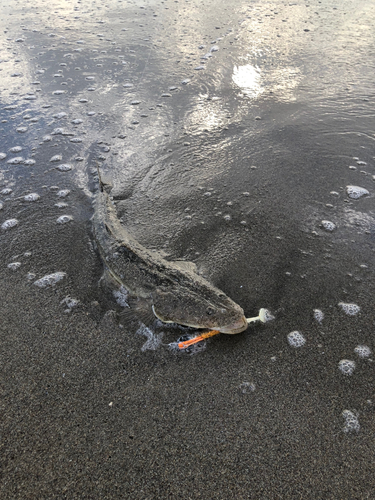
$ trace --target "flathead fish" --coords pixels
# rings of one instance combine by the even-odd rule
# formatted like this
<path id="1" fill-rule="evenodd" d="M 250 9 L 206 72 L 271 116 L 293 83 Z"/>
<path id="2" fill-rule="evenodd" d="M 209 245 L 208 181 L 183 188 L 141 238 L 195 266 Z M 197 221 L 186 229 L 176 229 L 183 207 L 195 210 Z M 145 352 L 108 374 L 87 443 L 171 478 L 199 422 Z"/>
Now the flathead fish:
<path id="1" fill-rule="evenodd" d="M 177 264 L 167 261 L 155 252 L 148 250 L 133 238 L 120 223 L 112 200 L 100 181 L 100 189 L 96 196 L 94 214 L 92 219 L 93 229 L 99 252 L 109 273 L 119 285 L 123 285 L 132 295 L 144 299 L 157 318 L 166 323 L 175 323 L 193 328 L 218 330 L 223 333 L 234 334 L 244 331 L 248 325 L 242 308 L 227 296 L 224 292 L 212 285 L 205 279 L 194 272 L 181 268 Z"/>

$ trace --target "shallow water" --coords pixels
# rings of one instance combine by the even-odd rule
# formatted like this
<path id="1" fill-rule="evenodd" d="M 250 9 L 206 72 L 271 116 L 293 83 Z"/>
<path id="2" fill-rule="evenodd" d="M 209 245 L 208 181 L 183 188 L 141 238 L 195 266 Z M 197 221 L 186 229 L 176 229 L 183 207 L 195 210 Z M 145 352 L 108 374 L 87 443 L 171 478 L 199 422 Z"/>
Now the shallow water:
<path id="1" fill-rule="evenodd" d="M 193 480 L 204 498 L 229 498 L 228 487 L 238 498 L 313 498 L 312 490 L 327 498 L 371 498 L 374 430 L 373 362 L 375 213 L 374 208 L 374 7 L 372 1 L 346 2 L 205 2 L 168 0 L 164 2 L 58 2 L 3 5 L 0 53 L 0 204 L 2 355 L 5 393 L 4 416 L 9 437 L 4 447 L 4 465 L 9 481 L 2 487 L 6 497 L 23 498 L 29 494 L 50 498 L 65 490 L 68 498 L 86 492 L 118 499 L 117 489 L 134 498 L 187 496 Z M 114 184 L 112 193 L 123 224 L 144 246 L 160 251 L 170 260 L 193 260 L 202 274 L 242 306 L 249 317 L 266 306 L 276 318 L 236 336 L 218 335 L 182 355 L 169 348 L 186 330 L 158 323 L 151 329 L 125 313 L 118 318 L 113 311 L 128 309 L 123 290 L 106 291 L 99 280 L 103 270 L 91 234 L 92 198 L 97 187 L 97 163 Z M 48 472 L 40 483 L 38 479 L 44 467 Z"/>

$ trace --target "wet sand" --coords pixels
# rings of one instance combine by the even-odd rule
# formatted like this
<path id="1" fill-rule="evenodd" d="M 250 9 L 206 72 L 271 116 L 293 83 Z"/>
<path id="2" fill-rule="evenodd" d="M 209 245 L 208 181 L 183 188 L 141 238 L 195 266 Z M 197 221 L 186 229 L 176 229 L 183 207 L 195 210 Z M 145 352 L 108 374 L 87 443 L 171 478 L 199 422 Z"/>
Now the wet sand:
<path id="1" fill-rule="evenodd" d="M 0 188 L 13 190 L 1 195 L 0 224 L 16 217 L 18 226 L 0 230 L 1 497 L 9 499 L 43 498 L 132 499 L 370 499 L 375 497 L 374 468 L 375 423 L 374 366 L 374 151 L 372 57 L 375 42 L 369 28 L 375 16 L 371 2 L 336 5 L 325 1 L 312 3 L 236 4 L 229 11 L 223 3 L 166 2 L 161 4 L 72 4 L 34 7 L 18 4 L 5 12 L 1 54 L 1 133 Z M 217 335 L 189 352 L 175 352 L 168 346 L 187 330 L 167 325 L 141 325 L 141 320 L 127 316 L 111 290 L 100 282 L 103 269 L 91 232 L 92 198 L 97 187 L 97 164 L 114 179 L 113 195 L 124 226 L 147 247 L 159 250 L 170 259 L 194 260 L 202 274 L 245 308 L 246 316 L 255 316 L 261 306 L 269 308 L 276 319 L 263 325 L 255 324 L 239 335 Z M 41 289 L 34 282 L 55 272 L 66 273 L 56 284 Z M 350 184 L 369 191 L 357 200 L 347 194 Z M 288 335 L 298 330 L 305 341 L 299 346 L 288 343 Z M 342 373 L 342 360 L 352 361 L 353 374 Z M 359 305 L 350 316 L 341 303 Z M 23 196 L 36 192 L 41 198 L 27 202 Z M 317 308 L 325 314 L 320 323 L 313 313 Z M 16 165 L 7 161 L 20 155 L 24 160 Z M 60 171 L 56 166 L 69 164 L 72 170 Z M 65 223 L 56 222 L 62 215 L 72 217 Z"/>
<path id="2" fill-rule="evenodd" d="M 119 327 L 108 314 L 99 323 L 93 319 L 94 312 L 85 306 L 70 314 L 63 314 L 58 300 L 65 294 L 52 290 L 47 293 L 9 278 L 2 281 L 1 321 L 2 419 L 2 497 L 7 498 L 314 498 L 371 498 L 373 494 L 373 404 L 365 403 L 373 388 L 373 366 L 358 362 L 357 372 L 351 378 L 338 374 L 336 344 L 340 341 L 339 356 L 351 351 L 350 331 L 338 330 L 322 350 L 311 343 L 300 350 L 288 348 L 284 333 L 289 330 L 284 321 L 253 329 L 235 337 L 221 335 L 209 341 L 206 350 L 196 355 L 175 354 L 166 349 L 141 352 L 145 339 Z M 354 407 L 360 411 L 360 432 L 343 433 L 342 409 Z M 362 328 L 372 329 L 374 325 L 363 323 Z"/>

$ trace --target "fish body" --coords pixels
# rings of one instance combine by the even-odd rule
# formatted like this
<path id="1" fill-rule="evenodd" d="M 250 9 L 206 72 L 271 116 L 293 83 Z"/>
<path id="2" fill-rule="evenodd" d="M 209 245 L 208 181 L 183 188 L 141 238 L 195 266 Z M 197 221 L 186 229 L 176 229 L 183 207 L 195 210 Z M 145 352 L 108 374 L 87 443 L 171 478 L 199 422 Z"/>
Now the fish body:
<path id="1" fill-rule="evenodd" d="M 99 252 L 110 274 L 119 284 L 124 286 L 131 294 L 145 299 L 152 309 L 153 313 L 163 322 L 174 323 L 195 328 L 203 328 L 216 329 L 223 333 L 234 334 L 243 331 L 247 328 L 247 324 L 243 309 L 221 291 L 196 273 L 180 268 L 175 264 L 164 259 L 156 253 L 147 249 L 134 239 L 121 224 L 117 216 L 116 210 L 109 195 L 102 187 L 96 195 L 94 214 L 92 219 L 94 236 L 96 240 Z"/>

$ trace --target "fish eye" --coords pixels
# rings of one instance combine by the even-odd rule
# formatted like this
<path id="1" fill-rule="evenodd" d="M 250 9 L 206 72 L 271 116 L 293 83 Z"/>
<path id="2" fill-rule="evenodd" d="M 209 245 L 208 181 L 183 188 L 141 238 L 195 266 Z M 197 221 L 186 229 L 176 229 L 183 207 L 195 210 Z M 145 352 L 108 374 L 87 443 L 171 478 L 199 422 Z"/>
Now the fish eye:
<path id="1" fill-rule="evenodd" d="M 209 315 L 211 315 L 215 313 L 215 309 L 211 307 L 209 307 L 206 309 L 206 313 Z"/>

